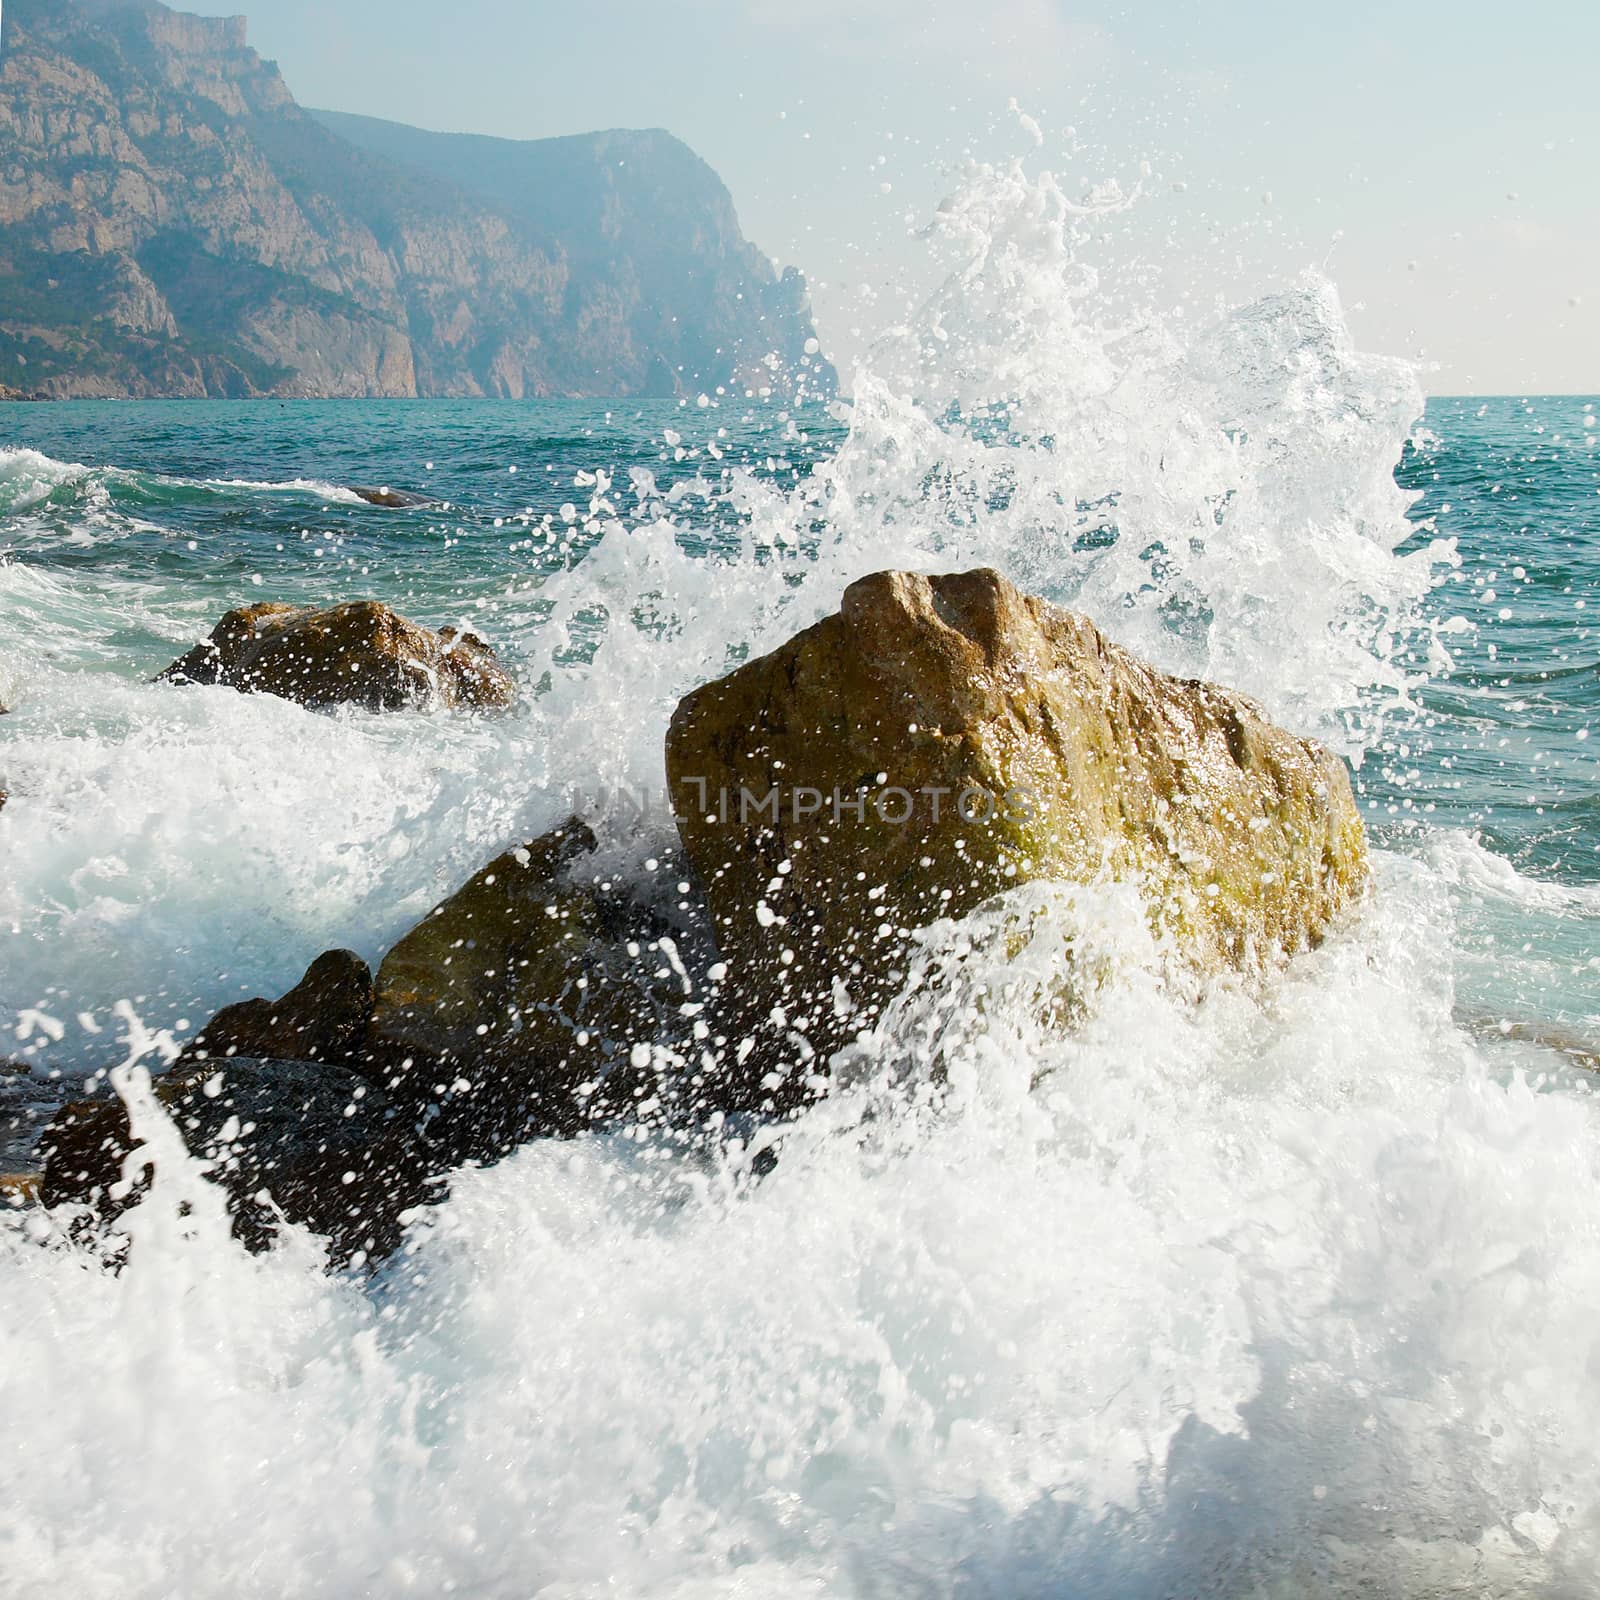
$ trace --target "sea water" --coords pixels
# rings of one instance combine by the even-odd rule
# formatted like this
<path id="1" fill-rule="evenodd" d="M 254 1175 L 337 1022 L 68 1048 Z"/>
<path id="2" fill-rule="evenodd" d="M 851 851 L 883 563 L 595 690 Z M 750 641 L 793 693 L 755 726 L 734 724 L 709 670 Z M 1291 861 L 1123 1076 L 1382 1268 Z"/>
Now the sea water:
<path id="1" fill-rule="evenodd" d="M 1055 184 L 1005 168 L 977 170 L 941 218 L 958 266 L 922 315 L 882 341 L 831 412 L 733 392 L 662 403 L 74 404 L 0 409 L 0 1003 L 1 1049 L 34 1069 L 10 1082 L 7 1163 L 23 1164 L 41 1105 L 127 1061 L 154 1070 L 224 1002 L 284 990 L 318 951 L 343 944 L 371 959 L 496 852 L 582 810 L 625 873 L 670 846 L 661 736 L 681 693 L 827 613 L 864 572 L 994 565 L 1169 669 L 1226 682 L 1347 757 L 1378 854 L 1361 913 L 1264 991 L 1175 992 L 1124 887 L 1018 890 L 1108 975 L 1082 1028 L 1063 1038 L 1037 1020 L 1052 941 L 1000 958 L 989 913 L 926 935 L 956 984 L 901 999 L 830 1097 L 792 1125 L 688 1156 L 648 1127 L 527 1148 L 494 1168 L 462 1173 L 385 1266 L 331 1274 L 310 1235 L 252 1259 L 133 1072 L 125 1081 L 158 1169 L 120 1273 L 38 1211 L 0 1214 L 0 1592 L 114 1596 L 1020 1596 L 1591 1595 L 1600 1554 L 1600 1118 L 1584 1064 L 1600 1039 L 1600 431 L 1591 399 L 1422 400 L 1414 371 L 1353 347 L 1332 285 L 1315 279 L 1211 316 L 1111 316 Z M 149 681 L 235 604 L 368 597 L 484 635 L 507 657 L 523 698 L 507 716 L 312 712 L 275 698 Z M 407 509 L 374 508 L 351 491 L 385 486 L 429 497 Z M 750 1157 L 766 1141 L 781 1159 L 758 1180 Z"/>

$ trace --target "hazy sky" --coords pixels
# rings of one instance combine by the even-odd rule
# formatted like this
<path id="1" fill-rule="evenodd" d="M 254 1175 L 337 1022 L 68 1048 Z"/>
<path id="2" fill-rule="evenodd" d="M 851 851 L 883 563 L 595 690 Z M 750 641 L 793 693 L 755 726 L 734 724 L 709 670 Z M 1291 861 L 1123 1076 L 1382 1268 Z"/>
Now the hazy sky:
<path id="1" fill-rule="evenodd" d="M 1437 363 L 1425 380 L 1435 392 L 1600 391 L 1600 0 L 1298 4 L 1293 0 L 1155 0 L 1120 7 L 1095 0 L 874 0 L 586 0 L 245 0 L 255 46 L 278 61 L 301 102 L 448 129 L 526 138 L 612 126 L 662 126 L 685 138 L 728 182 L 748 236 L 810 277 L 825 345 L 845 364 L 875 328 L 895 319 L 925 268 L 926 248 L 908 236 L 947 191 L 964 155 L 998 161 L 1031 147 L 1005 108 L 1012 95 L 1041 123 L 1046 142 L 1030 159 L 1078 188 L 1106 176 L 1132 182 L 1147 159 L 1154 173 L 1129 238 L 1106 245 L 1108 274 L 1137 252 L 1158 257 L 1166 280 L 1235 299 L 1264 291 L 1305 266 L 1327 264 L 1363 346 Z"/>

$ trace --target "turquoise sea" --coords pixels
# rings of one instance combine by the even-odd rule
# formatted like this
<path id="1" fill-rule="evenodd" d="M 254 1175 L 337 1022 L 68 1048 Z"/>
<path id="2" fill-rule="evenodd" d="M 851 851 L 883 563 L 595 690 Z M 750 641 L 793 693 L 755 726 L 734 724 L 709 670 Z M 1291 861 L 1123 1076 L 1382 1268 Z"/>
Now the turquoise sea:
<path id="1" fill-rule="evenodd" d="M 748 533 L 733 478 L 788 494 L 838 449 L 846 427 L 821 408 L 791 414 L 778 406 L 467 402 L 99 403 L 0 407 L 1 670 L 15 713 L 0 727 L 1 775 L 19 798 L 13 829 L 37 801 L 51 805 L 49 875 L 24 873 L 11 887 L 0 1002 L 11 1017 L 48 995 L 102 1009 L 134 982 L 161 1023 L 291 979 L 321 931 L 376 947 L 415 901 L 409 871 L 348 883 L 335 911 L 327 876 L 288 879 L 304 893 L 235 902 L 223 928 L 207 920 L 218 861 L 162 862 L 154 882 L 105 864 L 115 840 L 85 801 L 58 790 L 76 746 L 181 738 L 190 713 L 170 690 L 136 690 L 231 607 L 265 597 L 313 604 L 371 595 L 430 625 L 468 624 L 508 654 L 532 702 L 551 692 L 551 672 L 585 669 L 619 599 L 598 580 L 582 605 L 558 604 L 594 548 L 670 504 L 674 547 L 703 564 L 739 560 Z M 1378 837 L 1398 851 L 1428 855 L 1472 842 L 1471 867 L 1460 862 L 1471 936 L 1463 955 L 1461 1010 L 1600 1041 L 1599 947 L 1584 891 L 1600 880 L 1600 789 L 1589 731 L 1600 711 L 1600 439 L 1595 401 L 1579 397 L 1430 400 L 1396 465 L 1417 547 L 1447 537 L 1459 552 L 1425 603 L 1452 658 L 1419 688 L 1415 715 L 1358 750 L 1357 783 Z M 238 750 L 239 771 L 197 770 L 180 758 L 167 778 L 214 818 L 207 835 L 247 826 L 249 800 L 287 751 Z M 472 835 L 461 863 L 540 819 L 534 794 L 495 800 L 502 833 Z M 1510 903 L 1511 923 L 1481 877 L 1506 870 L 1574 894 Z M 520 735 L 427 723 L 424 739 L 496 746 Z M 79 1037 L 39 1051 L 64 1069 L 101 1058 L 105 1047 Z M 383 486 L 420 496 L 426 503 L 392 510 L 363 503 L 352 490 Z M 803 575 L 813 529 L 766 555 Z M 316 828 L 315 788 L 285 799 L 296 831 Z M 209 885 L 203 905 L 165 876 L 193 871 Z M 169 930 L 136 949 L 140 906 Z M 1038 586 L 1069 601 L 1081 575 L 1069 570 Z M 605 474 L 607 511 L 591 516 L 594 472 Z M 363 836 L 321 839 L 319 854 L 367 842 Z M 148 710 L 134 730 L 124 697 L 131 689 Z M 98 950 L 113 970 L 91 982 Z M 210 694 L 225 721 L 234 700 Z M 484 785 L 517 781 L 497 770 Z"/>
<path id="2" fill-rule="evenodd" d="M 234 997 L 283 991 L 321 949 L 349 945 L 370 959 L 494 853 L 584 809 L 627 871 L 671 826 L 618 797 L 659 793 L 664 722 L 685 690 L 833 609 L 848 580 L 880 567 L 995 565 L 1161 663 L 1237 686 L 1348 757 L 1379 855 L 1364 914 L 1260 996 L 1221 986 L 1197 1005 L 1168 991 L 1111 890 L 1071 908 L 1117 973 L 1080 1035 L 1063 1040 L 996 1006 L 973 1008 L 975 1081 L 940 1113 L 853 1119 L 826 1102 L 796 1126 L 776 1174 L 756 1189 L 622 1134 L 534 1148 L 470 1174 L 378 1274 L 328 1275 L 309 1236 L 250 1259 L 210 1220 L 147 1222 L 127 1269 L 114 1275 L 36 1213 L 0 1216 L 0 1587 L 92 1595 L 1587 1595 L 1600 1559 L 1600 1108 L 1589 1088 L 1600 1039 L 1600 405 L 1586 397 L 1421 400 L 1410 369 L 1355 351 L 1330 288 L 1313 284 L 1176 336 L 1100 342 L 1083 306 L 1059 311 L 1059 341 L 977 314 L 938 350 L 889 347 L 846 405 L 792 412 L 755 401 L 0 405 L 0 1051 L 33 1069 L 0 1083 L 0 1163 L 23 1164 L 40 1115 L 76 1079 L 177 1040 Z M 235 604 L 367 597 L 431 625 L 466 624 L 503 651 L 523 698 L 505 715 L 314 713 L 280 700 L 148 681 Z M 357 486 L 423 496 L 400 510 L 363 503 Z"/>

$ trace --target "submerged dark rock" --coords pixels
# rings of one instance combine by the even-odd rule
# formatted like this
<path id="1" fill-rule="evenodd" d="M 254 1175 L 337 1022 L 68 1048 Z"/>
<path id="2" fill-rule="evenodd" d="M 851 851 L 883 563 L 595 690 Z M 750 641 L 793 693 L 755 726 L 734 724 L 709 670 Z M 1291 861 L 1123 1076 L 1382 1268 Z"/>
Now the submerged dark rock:
<path id="1" fill-rule="evenodd" d="M 431 1196 L 428 1178 L 452 1164 L 448 1156 L 431 1157 L 427 1135 L 371 1082 L 349 1068 L 332 1064 L 237 1057 L 175 1070 L 156 1082 L 156 1098 L 174 1121 L 191 1155 L 210 1163 L 210 1178 L 224 1189 L 235 1235 L 253 1251 L 270 1245 L 282 1217 L 328 1239 L 335 1260 L 347 1261 L 359 1251 L 373 1257 L 391 1251 L 400 1240 L 403 1213 Z M 116 1096 L 74 1102 L 60 1111 L 46 1132 L 39 1194 L 45 1205 L 81 1204 L 110 1221 L 138 1200 L 145 1186 L 115 1195 L 133 1142 L 126 1107 Z"/>
<path id="2" fill-rule="evenodd" d="M 351 491 L 366 503 L 378 507 L 392 509 L 402 509 L 437 504 L 431 497 L 409 491 L 395 489 L 388 487 L 370 487 L 352 486 Z"/>
<path id="3" fill-rule="evenodd" d="M 361 1044 L 373 1006 L 373 978 L 367 963 L 350 950 L 334 950 L 319 956 L 293 988 L 278 1000 L 254 998 L 225 1007 L 187 1044 L 176 1065 L 235 1057 L 268 1057 L 312 1061 L 340 1061 L 348 1059 Z"/>
<path id="4" fill-rule="evenodd" d="M 1510 1042 L 1533 1045 L 1565 1058 L 1570 1065 L 1583 1071 L 1600 1074 L 1600 1037 L 1579 1035 L 1566 1026 L 1533 1019 L 1512 1019 L 1501 1016 L 1472 1014 L 1457 1010 L 1457 1021 L 1477 1038 L 1492 1043 Z"/>
<path id="5" fill-rule="evenodd" d="M 226 613 L 209 637 L 163 671 L 157 681 L 224 685 L 245 692 L 267 692 L 312 707 L 351 704 L 377 711 L 429 706 L 482 708 L 505 707 L 515 700 L 515 686 L 489 645 L 476 635 L 447 628 L 434 632 L 404 618 L 382 603 L 368 600 L 321 608 L 301 608 L 269 601 Z"/>

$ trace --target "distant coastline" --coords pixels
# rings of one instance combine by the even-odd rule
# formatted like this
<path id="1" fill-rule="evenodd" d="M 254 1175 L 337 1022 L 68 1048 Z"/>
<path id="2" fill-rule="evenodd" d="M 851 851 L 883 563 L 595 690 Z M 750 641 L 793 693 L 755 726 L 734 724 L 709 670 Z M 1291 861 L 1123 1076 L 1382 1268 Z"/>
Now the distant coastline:
<path id="1" fill-rule="evenodd" d="M 0 398 L 666 398 L 729 395 L 794 400 L 831 396 L 838 382 L 815 333 L 805 278 L 744 238 L 728 188 L 695 152 L 664 129 L 620 129 L 527 141 L 440 134 L 386 121 L 302 109 L 274 65 L 248 46 L 244 19 L 198 19 L 158 4 L 106 5 L 96 0 L 8 0 L 0 44 L 0 139 L 8 158 L 0 201 Z"/>

